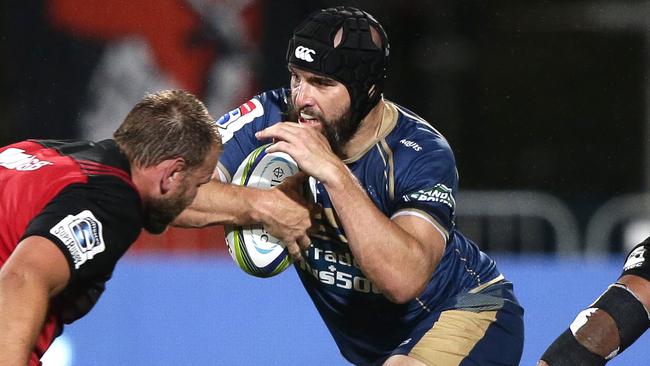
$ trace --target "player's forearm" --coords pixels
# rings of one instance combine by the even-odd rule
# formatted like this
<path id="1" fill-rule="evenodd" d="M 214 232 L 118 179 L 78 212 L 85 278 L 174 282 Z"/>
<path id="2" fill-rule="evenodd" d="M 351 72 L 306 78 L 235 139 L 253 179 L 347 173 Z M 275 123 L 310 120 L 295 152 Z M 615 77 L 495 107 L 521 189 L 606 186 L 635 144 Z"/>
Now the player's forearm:
<path id="1" fill-rule="evenodd" d="M 49 301 L 49 295 L 46 287 L 39 285 L 40 281 L 28 273 L 23 273 L 10 270 L 1 270 L 0 275 L 0 351 L 0 366 L 26 365 L 44 320 Z"/>
<path id="2" fill-rule="evenodd" d="M 387 217 L 377 208 L 359 185 L 351 173 L 341 175 L 342 178 L 326 185 L 329 194 L 338 216 L 341 221 L 349 242 L 350 249 L 365 275 L 392 301 L 400 303 L 408 301 L 419 295 L 426 285 L 439 259 L 429 253 L 421 244 L 394 222 Z"/>
<path id="3" fill-rule="evenodd" d="M 213 181 L 202 186 L 192 204 L 176 218 L 173 224 L 180 227 L 203 227 L 213 225 L 241 225 L 252 224 L 258 222 L 256 215 L 256 208 L 254 204 L 259 192 L 253 189 L 249 189 L 217 181 Z"/>
<path id="4" fill-rule="evenodd" d="M 212 180 L 211 182 L 200 187 L 196 197 L 191 205 L 177 217 L 173 224 L 182 227 L 203 227 L 211 225 L 226 224 L 235 224 L 242 220 L 250 209 L 243 193 L 236 186 Z"/>

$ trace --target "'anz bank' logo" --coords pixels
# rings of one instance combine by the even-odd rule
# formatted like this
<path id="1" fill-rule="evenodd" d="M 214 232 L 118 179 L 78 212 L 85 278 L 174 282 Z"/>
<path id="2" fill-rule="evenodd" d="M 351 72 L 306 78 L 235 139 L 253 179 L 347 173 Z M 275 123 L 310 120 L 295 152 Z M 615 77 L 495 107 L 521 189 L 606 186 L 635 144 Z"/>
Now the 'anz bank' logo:
<path id="1" fill-rule="evenodd" d="M 0 166 L 10 169 L 21 171 L 31 171 L 36 170 L 44 166 L 53 164 L 52 162 L 41 160 L 32 155 L 26 154 L 24 150 L 16 148 L 9 148 L 0 153 Z"/>

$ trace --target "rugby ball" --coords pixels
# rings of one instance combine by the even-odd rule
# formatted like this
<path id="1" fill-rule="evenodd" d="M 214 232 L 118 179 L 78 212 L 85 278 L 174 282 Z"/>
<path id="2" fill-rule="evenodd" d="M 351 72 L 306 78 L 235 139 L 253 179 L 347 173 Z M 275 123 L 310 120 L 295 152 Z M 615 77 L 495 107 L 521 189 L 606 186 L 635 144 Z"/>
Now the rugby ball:
<path id="1" fill-rule="evenodd" d="M 256 226 L 226 226 L 226 243 L 230 254 L 238 266 L 246 272 L 256 277 L 270 277 L 278 274 L 287 268 L 292 262 L 284 243 L 267 232 L 260 224 Z M 281 183 L 285 178 L 294 174 L 299 170 L 295 161 L 287 153 L 277 152 L 266 154 L 265 149 L 270 145 L 264 145 L 252 151 L 239 167 L 233 177 L 232 184 L 263 189 L 269 189 Z"/>

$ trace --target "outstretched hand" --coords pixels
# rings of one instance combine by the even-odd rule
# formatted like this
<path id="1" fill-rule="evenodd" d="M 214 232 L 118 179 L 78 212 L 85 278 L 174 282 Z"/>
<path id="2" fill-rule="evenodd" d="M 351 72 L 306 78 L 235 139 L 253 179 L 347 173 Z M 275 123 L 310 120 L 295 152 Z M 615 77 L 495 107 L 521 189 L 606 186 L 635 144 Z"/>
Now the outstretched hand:
<path id="1" fill-rule="evenodd" d="M 319 206 L 312 202 L 308 202 L 301 194 L 301 188 L 308 177 L 304 172 L 299 172 L 292 176 L 285 178 L 283 182 L 269 190 L 261 191 L 263 194 L 257 204 L 257 209 L 260 214 L 260 219 L 266 231 L 286 244 L 289 253 L 294 261 L 298 261 L 302 258 L 301 251 L 306 250 L 312 244 L 307 232 L 312 226 L 312 218 L 319 210 Z"/>

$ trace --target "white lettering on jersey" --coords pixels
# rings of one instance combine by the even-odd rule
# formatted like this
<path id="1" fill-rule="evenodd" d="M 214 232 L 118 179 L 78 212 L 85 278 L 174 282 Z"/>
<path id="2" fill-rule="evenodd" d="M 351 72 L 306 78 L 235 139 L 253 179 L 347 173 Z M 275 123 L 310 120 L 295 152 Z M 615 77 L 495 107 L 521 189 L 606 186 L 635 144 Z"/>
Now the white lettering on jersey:
<path id="1" fill-rule="evenodd" d="M 50 233 L 62 241 L 71 255 L 76 269 L 99 253 L 105 251 L 105 243 L 103 238 L 101 222 L 89 210 L 85 210 L 76 215 L 69 215 L 62 220 L 50 229 Z"/>
<path id="2" fill-rule="evenodd" d="M 320 270 L 311 267 L 309 263 L 304 259 L 300 263 L 300 268 L 322 283 L 326 285 L 334 286 L 346 290 L 351 290 L 363 293 L 367 293 L 380 294 L 381 292 L 369 279 L 357 273 L 351 273 L 353 268 L 360 269 L 359 265 L 350 252 L 339 253 L 329 250 L 324 250 L 315 246 L 307 249 L 307 256 L 312 256 L 316 262 L 325 262 L 332 263 L 326 267 L 326 269 Z"/>
<path id="3" fill-rule="evenodd" d="M 26 154 L 24 150 L 16 148 L 8 148 L 8 149 L 0 153 L 0 166 L 10 169 L 21 171 L 32 171 L 47 165 L 52 165 L 53 163 L 36 158 L 32 155 Z"/>
<path id="4" fill-rule="evenodd" d="M 295 50 L 294 54 L 296 58 L 312 63 L 314 60 L 312 57 L 313 54 L 315 54 L 315 50 L 302 46 L 298 46 Z"/>
<path id="5" fill-rule="evenodd" d="M 225 143 L 232 138 L 235 132 L 239 130 L 245 125 L 251 122 L 256 118 L 261 116 L 265 113 L 262 105 L 258 99 L 253 98 L 237 108 L 222 116 L 216 123 L 220 129 L 220 133 L 222 137 L 222 142 Z"/>
<path id="6" fill-rule="evenodd" d="M 411 193 L 403 196 L 404 201 L 420 201 L 439 202 L 444 204 L 448 206 L 453 210 L 455 210 L 455 198 L 454 200 L 452 189 L 443 184 L 439 183 L 434 186 L 433 188 L 420 190 L 414 193 Z"/>
<path id="7" fill-rule="evenodd" d="M 418 144 L 412 141 L 404 139 L 400 140 L 400 144 L 401 143 L 407 147 L 413 148 L 416 151 L 420 151 L 423 149 Z"/>
<path id="8" fill-rule="evenodd" d="M 633 250 L 629 255 L 624 265 L 624 271 L 628 271 L 628 270 L 642 266 L 645 261 L 645 246 L 640 246 Z"/>

